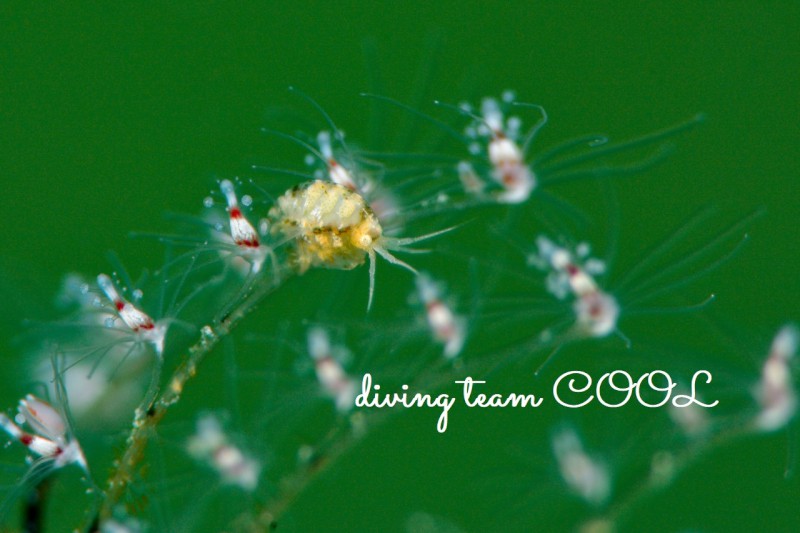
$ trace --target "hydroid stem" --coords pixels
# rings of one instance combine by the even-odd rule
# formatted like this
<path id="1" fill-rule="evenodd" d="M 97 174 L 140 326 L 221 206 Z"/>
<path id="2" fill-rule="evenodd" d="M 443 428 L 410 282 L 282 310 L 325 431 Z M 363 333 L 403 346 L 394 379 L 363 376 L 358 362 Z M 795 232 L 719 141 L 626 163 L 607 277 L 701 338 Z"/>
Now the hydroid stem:
<path id="1" fill-rule="evenodd" d="M 175 370 L 170 378 L 166 387 L 149 405 L 136 410 L 131 430 L 121 457 L 116 461 L 106 484 L 105 497 L 99 513 L 100 524 L 112 517 L 114 509 L 126 493 L 129 486 L 135 477 L 137 467 L 142 460 L 150 437 L 171 406 L 179 402 L 186 384 L 196 375 L 198 368 L 208 354 L 212 352 L 221 339 L 230 333 L 249 312 L 264 298 L 283 284 L 295 272 L 285 269 L 280 272 L 274 271 L 261 276 L 253 283 L 248 293 L 243 295 L 240 303 L 224 316 L 201 328 L 201 335 L 195 344 L 189 347 L 181 363 Z"/>

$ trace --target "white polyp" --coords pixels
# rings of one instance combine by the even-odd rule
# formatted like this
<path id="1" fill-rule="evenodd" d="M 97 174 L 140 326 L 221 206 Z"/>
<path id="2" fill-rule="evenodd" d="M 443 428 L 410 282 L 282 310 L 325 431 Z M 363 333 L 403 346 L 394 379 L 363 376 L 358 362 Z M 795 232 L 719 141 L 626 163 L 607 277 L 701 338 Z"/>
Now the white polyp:
<path id="1" fill-rule="evenodd" d="M 21 399 L 18 408 L 19 412 L 33 429 L 37 433 L 51 440 L 57 440 L 63 438 L 66 432 L 66 425 L 60 413 L 50 405 L 28 393 L 24 399 Z"/>
<path id="2" fill-rule="evenodd" d="M 154 323 L 148 315 L 128 302 L 124 302 L 123 308 L 119 310 L 119 314 L 124 323 L 133 331 L 137 332 L 141 330 L 150 330 L 154 328 Z"/>
<path id="3" fill-rule="evenodd" d="M 426 309 L 427 322 L 433 333 L 435 339 L 444 344 L 444 356 L 449 359 L 456 357 L 462 350 L 466 336 L 465 329 L 465 321 L 460 317 L 454 314 L 452 310 L 442 302 L 439 289 L 429 276 L 423 273 L 415 278 L 419 297 Z"/>
<path id="4" fill-rule="evenodd" d="M 243 195 L 241 201 L 242 205 L 243 205 L 247 207 L 251 206 L 253 202 L 253 200 L 252 196 L 248 195 Z"/>
<path id="5" fill-rule="evenodd" d="M 315 326 L 309 330 L 307 338 L 309 354 L 314 361 L 316 375 L 321 387 L 326 394 L 334 400 L 337 410 L 343 413 L 349 412 L 353 407 L 358 385 L 346 373 L 339 362 L 333 356 L 329 336 L 325 330 Z"/>
<path id="6" fill-rule="evenodd" d="M 258 234 L 252 225 L 238 209 L 238 200 L 236 196 L 233 184 L 230 180 L 224 180 L 220 182 L 220 190 L 225 195 L 230 215 L 230 231 L 232 239 L 236 245 L 248 248 L 255 248 L 259 247 L 259 243 Z M 248 206 L 243 199 L 243 204 Z M 253 203 L 251 198 L 248 203 Z"/>
<path id="7" fill-rule="evenodd" d="M 620 310 L 615 298 L 610 295 L 598 290 L 587 294 L 577 299 L 574 304 L 577 326 L 585 334 L 597 338 L 604 337 L 615 331 L 617 326 Z"/>
<path id="8" fill-rule="evenodd" d="M 55 457 L 64 451 L 56 441 L 36 435 L 30 435 L 30 443 L 26 445 L 29 450 L 40 457 Z M 59 464 L 59 466 L 63 466 L 66 462 L 62 460 Z"/>
<path id="9" fill-rule="evenodd" d="M 796 392 L 792 384 L 791 361 L 797 351 L 798 337 L 798 329 L 792 325 L 787 325 L 782 328 L 773 340 L 769 355 L 763 367 L 761 379 L 755 393 L 756 398 L 761 408 L 755 420 L 756 427 L 763 431 L 772 431 L 783 428 L 795 415 L 798 401 Z"/>
<path id="10" fill-rule="evenodd" d="M 552 440 L 552 449 L 557 460 L 562 478 L 570 489 L 592 505 L 599 506 L 605 503 L 610 495 L 611 489 L 611 481 L 607 468 L 601 463 L 594 460 L 586 454 L 577 435 L 573 430 L 565 429 L 555 435 Z"/>
<path id="11" fill-rule="evenodd" d="M 109 277 L 104 274 L 100 274 L 97 279 L 98 285 L 114 305 L 119 317 L 132 332 L 141 335 L 141 338 L 152 345 L 157 355 L 162 356 L 167 327 L 162 324 L 156 324 L 150 316 L 120 296 Z M 113 326 L 113 319 L 110 323 L 106 318 L 106 326 Z"/>
<path id="12" fill-rule="evenodd" d="M 196 433 L 190 439 L 187 447 L 189 454 L 197 460 L 205 463 L 217 471 L 223 483 L 227 484 L 236 485 L 247 491 L 252 492 L 257 486 L 261 468 L 260 462 L 247 456 L 241 449 L 230 443 L 217 419 L 210 414 L 197 420 Z"/>
<path id="13" fill-rule="evenodd" d="M 440 301 L 436 300 L 429 303 L 428 316 L 429 324 L 440 339 L 444 341 L 451 336 L 455 318 L 451 310 Z"/>
<path id="14" fill-rule="evenodd" d="M 320 359 L 315 361 L 315 369 L 318 380 L 321 386 L 328 396 L 334 400 L 337 410 L 343 413 L 349 412 L 353 408 L 357 390 L 357 384 L 344 371 L 339 363 L 331 357 Z"/>
<path id="15" fill-rule="evenodd" d="M 236 244 L 240 246 L 257 247 L 259 242 L 256 230 L 244 216 L 230 217 L 230 224 L 231 236 Z"/>
<path id="16" fill-rule="evenodd" d="M 75 463 L 88 472 L 88 467 L 83 453 L 76 439 L 68 439 L 66 423 L 60 413 L 47 403 L 31 395 L 27 395 L 20 403 L 18 407 L 20 423 L 27 423 L 36 434 L 28 434 L 13 422 L 4 414 L 0 413 L 0 426 L 13 438 L 21 442 L 34 454 L 40 457 L 53 459 L 53 467 L 59 468 L 71 463 Z"/>
<path id="17" fill-rule="evenodd" d="M 210 196 L 208 196 L 204 198 L 203 203 L 204 207 L 209 208 L 213 207 L 214 203 L 214 199 Z"/>
<path id="18" fill-rule="evenodd" d="M 154 323 L 151 317 L 120 296 L 109 277 L 104 274 L 100 274 L 97 278 L 98 285 L 115 306 L 119 316 L 123 321 L 133 332 L 137 332 L 141 330 L 150 330 L 154 328 Z"/>

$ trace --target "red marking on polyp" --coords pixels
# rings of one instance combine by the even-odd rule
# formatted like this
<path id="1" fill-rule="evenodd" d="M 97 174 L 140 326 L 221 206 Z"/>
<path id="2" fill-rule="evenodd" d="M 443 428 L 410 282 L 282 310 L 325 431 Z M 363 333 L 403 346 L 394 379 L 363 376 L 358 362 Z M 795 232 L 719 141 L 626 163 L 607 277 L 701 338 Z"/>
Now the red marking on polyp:
<path id="1" fill-rule="evenodd" d="M 256 239 L 246 239 L 242 240 L 236 241 L 236 244 L 240 246 L 251 248 L 258 248 L 260 244 L 258 240 Z"/>
<path id="2" fill-rule="evenodd" d="M 242 217 L 242 213 L 238 207 L 234 207 L 230 209 L 230 218 L 233 219 L 237 219 Z"/>
<path id="3" fill-rule="evenodd" d="M 580 271 L 578 267 L 572 264 L 568 264 L 566 267 L 566 272 L 567 270 L 568 275 L 573 276 L 577 275 Z"/>
<path id="4" fill-rule="evenodd" d="M 445 340 L 453 338 L 455 335 L 455 328 L 453 324 L 448 324 L 438 328 L 438 332 L 441 338 L 445 339 Z"/>
<path id="5" fill-rule="evenodd" d="M 316 359 L 316 366 L 321 366 L 325 364 L 333 364 L 335 365 L 336 363 L 332 356 L 327 354 Z"/>
<path id="6" fill-rule="evenodd" d="M 28 445 L 29 447 L 33 440 L 33 437 L 27 433 L 23 433 L 19 438 L 20 442 L 27 447 Z"/>
<path id="7" fill-rule="evenodd" d="M 123 301 L 119 300 L 118 299 L 115 303 L 116 308 L 118 311 L 122 311 L 125 306 L 125 304 Z"/>

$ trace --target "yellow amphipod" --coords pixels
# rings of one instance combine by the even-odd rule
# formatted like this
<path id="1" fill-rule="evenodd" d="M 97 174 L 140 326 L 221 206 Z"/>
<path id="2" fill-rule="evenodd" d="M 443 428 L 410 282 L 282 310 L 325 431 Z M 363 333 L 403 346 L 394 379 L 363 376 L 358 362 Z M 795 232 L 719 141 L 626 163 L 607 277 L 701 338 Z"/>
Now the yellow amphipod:
<path id="1" fill-rule="evenodd" d="M 271 232 L 295 242 L 293 257 L 296 267 L 301 274 L 314 267 L 348 270 L 363 264 L 368 255 L 370 260 L 370 286 L 368 309 L 371 305 L 374 290 L 375 266 L 375 252 L 391 263 L 401 266 L 416 274 L 415 269 L 392 255 L 388 250 L 415 252 L 405 246 L 443 233 L 449 229 L 413 238 L 397 238 L 384 236 L 380 221 L 360 194 L 338 184 L 317 180 L 293 188 L 281 196 L 269 213 L 272 224 Z"/>

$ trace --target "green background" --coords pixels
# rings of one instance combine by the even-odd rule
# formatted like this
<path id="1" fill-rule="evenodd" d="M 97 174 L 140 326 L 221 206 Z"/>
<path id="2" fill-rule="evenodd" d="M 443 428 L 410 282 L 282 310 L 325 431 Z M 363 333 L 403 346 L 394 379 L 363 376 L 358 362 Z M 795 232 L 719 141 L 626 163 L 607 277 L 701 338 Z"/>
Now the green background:
<path id="1" fill-rule="evenodd" d="M 357 94 L 377 88 L 369 80 L 381 77 L 379 92 L 407 101 L 423 86 L 425 106 L 434 98 L 455 102 L 514 88 L 521 99 L 544 105 L 551 119 L 541 138 L 544 146 L 596 131 L 624 140 L 678 122 L 700 111 L 709 117 L 703 126 L 683 139 L 675 156 L 643 175 L 619 181 L 622 263 L 634 264 L 644 249 L 704 205 L 718 205 L 725 221 L 734 221 L 762 206 L 767 214 L 751 224 L 747 248 L 693 294 L 717 293 L 714 311 L 732 331 L 753 376 L 774 332 L 784 322 L 798 319 L 800 126 L 800 5 L 796 2 L 436 2 L 368 3 L 202 2 L 190 6 L 133 4 L 98 6 L 69 3 L 45 7 L 6 2 L 0 9 L 0 178 L 5 186 L 0 198 L 3 340 L 0 399 L 9 408 L 26 388 L 15 364 L 23 351 L 11 341 L 20 332 L 20 318 L 48 316 L 62 274 L 75 271 L 91 275 L 108 268 L 104 253 L 116 249 L 131 272 L 160 264 L 159 246 L 126 238 L 131 230 L 165 231 L 164 212 L 198 212 L 216 177 L 247 176 L 249 163 L 279 160 L 286 145 L 258 133 L 272 110 L 291 106 L 320 123 L 311 110 L 286 91 L 293 84 L 314 97 L 353 138 L 365 138 L 369 106 Z M 290 531 L 398 531 L 413 510 L 445 516 L 465 531 L 567 528 L 572 507 L 554 504 L 550 489 L 536 493 L 514 469 L 510 449 L 533 454 L 532 463 L 547 464 L 546 433 L 533 417 L 503 412 L 458 414 L 445 437 L 434 433 L 432 412 L 405 413 L 373 435 L 301 497 L 281 528 Z M 751 530 L 766 523 L 776 530 L 798 529 L 798 478 L 782 480 L 788 438 L 785 433 L 739 441 L 698 461 L 677 483 L 638 512 L 633 530 Z M 595 186 L 578 183 L 559 190 L 590 213 L 599 198 Z M 252 329 L 269 334 L 270 325 L 303 312 L 283 309 L 249 318 Z M 378 296 L 408 293 L 408 278 L 394 272 L 396 287 L 381 286 L 380 276 L 391 268 L 380 264 Z M 306 298 L 319 297 L 334 278 L 317 277 Z M 366 272 L 347 273 L 358 277 L 356 306 L 365 299 Z M 536 230 L 521 227 L 511 230 L 518 242 L 531 242 Z M 680 341 L 703 341 L 703 326 L 687 329 Z M 657 331 L 665 317 L 655 314 L 649 327 Z M 393 137 L 395 124 L 388 123 L 380 136 Z M 584 414 L 589 429 L 604 422 Z M 675 337 L 678 330 L 669 325 L 661 337 Z"/>

